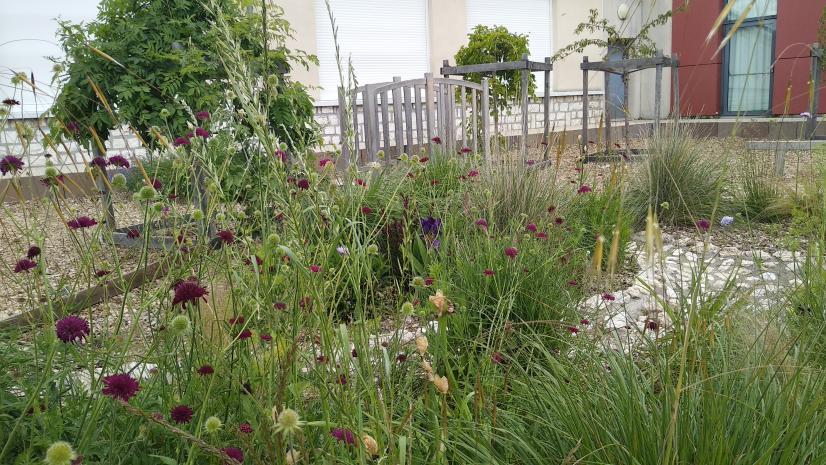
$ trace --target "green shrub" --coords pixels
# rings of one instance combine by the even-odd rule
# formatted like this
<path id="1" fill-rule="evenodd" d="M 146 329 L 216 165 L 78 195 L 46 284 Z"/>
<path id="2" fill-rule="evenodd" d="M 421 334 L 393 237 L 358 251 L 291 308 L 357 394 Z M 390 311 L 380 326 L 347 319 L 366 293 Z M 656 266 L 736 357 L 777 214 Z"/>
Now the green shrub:
<path id="1" fill-rule="evenodd" d="M 724 183 L 726 170 L 721 154 L 711 155 L 703 153 L 689 127 L 685 125 L 670 124 L 646 139 L 647 156 L 631 184 L 628 197 L 628 204 L 638 219 L 644 220 L 649 205 L 654 208 L 661 223 L 667 225 L 692 225 L 700 218 L 710 219 L 723 196 Z"/>

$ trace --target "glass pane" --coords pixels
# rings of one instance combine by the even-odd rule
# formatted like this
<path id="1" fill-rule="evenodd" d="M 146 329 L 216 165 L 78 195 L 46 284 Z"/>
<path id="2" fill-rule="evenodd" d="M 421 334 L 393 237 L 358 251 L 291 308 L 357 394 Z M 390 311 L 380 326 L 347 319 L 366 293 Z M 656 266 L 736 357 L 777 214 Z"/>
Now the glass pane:
<path id="1" fill-rule="evenodd" d="M 747 18 L 757 18 L 765 16 L 775 16 L 777 13 L 777 0 L 728 0 L 735 3 L 727 18 L 730 21 L 736 21 L 749 5 L 753 3 L 749 12 Z"/>
<path id="2" fill-rule="evenodd" d="M 769 109 L 773 31 L 773 21 L 764 25 L 745 27 L 740 28 L 733 36 L 729 45 L 728 68 L 728 112 L 750 112 L 765 111 Z"/>

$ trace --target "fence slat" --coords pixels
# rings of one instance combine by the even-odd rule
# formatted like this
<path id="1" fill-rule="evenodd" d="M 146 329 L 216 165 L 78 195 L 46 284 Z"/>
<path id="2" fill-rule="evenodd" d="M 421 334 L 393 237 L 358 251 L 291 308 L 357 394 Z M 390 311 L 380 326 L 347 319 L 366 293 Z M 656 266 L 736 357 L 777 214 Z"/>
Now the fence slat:
<path id="1" fill-rule="evenodd" d="M 482 100 L 481 104 L 482 118 L 482 128 L 483 138 L 482 143 L 483 151 L 483 155 L 486 160 L 490 161 L 490 129 L 489 124 L 490 106 L 489 97 L 490 99 L 489 90 L 489 86 L 487 78 L 482 78 Z"/>
<path id="2" fill-rule="evenodd" d="M 378 138 L 379 134 L 378 127 L 376 101 L 376 96 L 372 87 L 368 84 L 364 89 L 363 106 L 364 128 L 366 151 L 366 159 L 373 162 L 378 145 Z"/>
<path id="3" fill-rule="evenodd" d="M 472 145 L 471 145 L 474 154 L 478 153 L 479 149 L 478 144 L 478 123 L 479 117 L 477 101 L 478 97 L 476 89 L 471 89 L 471 107 L 472 129 L 471 138 L 472 136 Z"/>
<path id="4" fill-rule="evenodd" d="M 460 89 L 460 106 L 461 128 L 461 135 L 462 133 L 461 143 L 462 147 L 469 146 L 467 139 L 466 114 L 465 115 L 466 105 L 466 89 L 462 86 Z"/>
<path id="5" fill-rule="evenodd" d="M 425 145 L 424 128 L 424 110 L 422 103 L 422 92 L 425 88 L 418 86 L 414 86 L 415 99 L 414 99 L 416 118 L 417 116 L 417 138 L 419 150 L 423 149 Z"/>
<path id="6" fill-rule="evenodd" d="M 357 90 L 354 90 L 352 96 L 352 112 L 353 126 L 354 140 L 353 155 L 355 156 L 348 160 L 348 165 L 355 160 L 355 163 L 358 164 L 361 158 L 360 150 L 359 133 L 359 114 L 357 100 L 358 95 Z"/>
<path id="7" fill-rule="evenodd" d="M 432 157 L 434 150 L 434 144 L 432 140 L 435 135 L 435 122 L 436 114 L 435 116 L 436 109 L 434 99 L 435 101 L 435 91 L 433 77 L 432 73 L 427 73 L 426 76 L 425 101 L 427 112 L 427 141 L 424 143 L 427 143 L 429 147 L 429 153 Z"/>
<path id="8" fill-rule="evenodd" d="M 413 86 L 404 86 L 404 99 L 406 142 L 406 147 L 404 152 L 410 154 L 413 149 L 413 113 L 412 115 L 413 107 L 411 97 L 411 91 L 413 90 Z"/>
<path id="9" fill-rule="evenodd" d="M 404 138 L 403 114 L 402 107 L 403 103 L 402 96 L 402 88 L 396 88 L 392 90 L 393 108 L 393 118 L 395 138 L 395 145 L 396 149 L 395 153 L 396 157 L 400 156 L 403 150 Z M 401 77 L 397 76 L 393 78 L 393 82 L 401 82 Z"/>
<path id="10" fill-rule="evenodd" d="M 382 147 L 386 157 L 389 154 L 390 144 L 389 105 L 389 96 L 387 90 L 380 93 L 381 101 L 381 113 L 383 133 L 383 143 Z"/>

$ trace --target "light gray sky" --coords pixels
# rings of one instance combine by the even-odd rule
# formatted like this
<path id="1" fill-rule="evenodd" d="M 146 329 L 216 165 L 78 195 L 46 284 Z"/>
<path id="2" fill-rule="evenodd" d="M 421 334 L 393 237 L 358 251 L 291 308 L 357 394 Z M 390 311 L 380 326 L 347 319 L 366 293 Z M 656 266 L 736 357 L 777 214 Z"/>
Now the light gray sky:
<path id="1" fill-rule="evenodd" d="M 45 57 L 60 55 L 60 49 L 57 43 L 56 32 L 58 27 L 55 19 L 60 18 L 76 22 L 93 20 L 96 16 L 99 0 L 3 0 L 2 14 L 3 18 L 0 30 L 0 100 L 10 97 L 22 102 L 22 106 L 12 107 L 12 117 L 32 116 L 49 108 L 52 98 L 39 94 L 36 101 L 30 89 L 26 88 L 21 96 L 20 90 L 15 91 L 10 82 L 13 72 L 24 72 L 28 76 L 33 72 L 38 85 L 43 86 L 44 92 L 53 95 L 55 90 L 49 86 L 52 76 L 52 63 Z"/>

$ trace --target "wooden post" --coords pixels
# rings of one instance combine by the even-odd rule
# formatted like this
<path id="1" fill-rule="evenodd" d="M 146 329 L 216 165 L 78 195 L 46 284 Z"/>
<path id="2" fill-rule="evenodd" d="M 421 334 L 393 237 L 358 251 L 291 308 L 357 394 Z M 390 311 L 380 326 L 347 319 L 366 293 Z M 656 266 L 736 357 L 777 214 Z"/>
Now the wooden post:
<path id="1" fill-rule="evenodd" d="M 342 157 L 347 165 L 349 165 L 350 155 L 349 130 L 348 131 L 349 125 L 348 123 L 349 119 L 348 108 L 345 96 L 345 89 L 341 85 L 338 89 L 339 113 L 340 135 L 340 144 Z"/>
<path id="2" fill-rule="evenodd" d="M 663 68 L 662 64 L 657 64 L 656 67 L 655 83 L 654 120 L 654 133 L 656 134 L 660 131 L 661 109 L 661 102 L 662 80 Z M 662 51 L 658 51 L 657 56 L 662 60 Z"/>
<path id="3" fill-rule="evenodd" d="M 583 68 L 583 81 L 582 90 L 583 94 L 582 99 L 583 106 L 582 117 L 581 144 L 581 152 L 583 156 L 587 154 L 588 132 L 589 94 L 589 88 L 588 70 Z M 588 56 L 583 56 L 583 64 L 587 64 L 589 60 Z"/>
<path id="4" fill-rule="evenodd" d="M 435 93 L 434 82 L 432 73 L 426 73 L 425 78 L 426 82 L 425 87 L 425 98 L 427 134 L 427 139 L 425 143 L 428 144 L 429 151 L 429 155 L 433 157 L 434 151 L 434 146 L 433 137 L 435 137 L 434 129 L 435 121 Z"/>
<path id="5" fill-rule="evenodd" d="M 101 197 L 103 220 L 110 232 L 115 230 L 117 227 L 113 204 L 112 195 L 107 180 L 103 178 L 109 176 L 105 169 L 97 169 L 95 175 L 96 185 Z M 100 149 L 97 144 L 92 143 L 92 149 L 95 157 L 105 157 L 105 155 Z"/>
<path id="6" fill-rule="evenodd" d="M 525 62 L 525 67 L 521 72 L 522 127 L 522 138 L 520 146 L 520 151 L 522 159 L 527 161 L 528 149 L 528 135 L 529 129 L 528 125 L 529 113 L 529 89 L 530 75 L 528 54 L 523 54 L 522 58 Z"/>
<path id="7" fill-rule="evenodd" d="M 629 117 L 630 110 L 629 106 L 628 85 L 628 73 L 624 70 L 622 76 L 624 92 L 623 98 L 624 128 L 624 137 L 626 160 L 630 160 L 631 158 L 630 138 Z"/>
<path id="8" fill-rule="evenodd" d="M 414 88 L 413 84 L 409 86 L 405 85 L 404 90 L 405 123 L 406 139 L 405 138 L 406 145 L 404 152 L 410 156 L 413 149 L 413 104 L 411 98 L 411 92 Z"/>
<path id="9" fill-rule="evenodd" d="M 820 61 L 822 58 L 823 48 L 822 50 L 817 42 L 812 47 L 811 74 L 813 94 L 810 103 L 809 109 L 810 117 L 808 122 L 807 135 L 806 133 L 807 139 L 813 139 L 815 135 L 817 124 L 817 119 L 820 89 Z"/>
<path id="10" fill-rule="evenodd" d="M 353 144 L 353 150 L 351 158 L 347 162 L 348 167 L 353 161 L 353 155 L 357 164 L 358 164 L 361 159 L 359 136 L 359 115 L 357 97 L 358 99 L 358 90 L 354 89 L 352 93 L 352 112 Z"/>
<path id="11" fill-rule="evenodd" d="M 366 151 L 366 159 L 370 162 L 374 162 L 379 143 L 379 135 L 378 120 L 376 108 L 376 98 L 373 85 L 367 84 L 365 87 L 363 103 L 364 128 Z"/>
<path id="12" fill-rule="evenodd" d="M 681 112 L 680 103 L 679 69 L 679 64 L 676 53 L 672 57 L 672 84 L 673 90 L 672 90 L 674 98 L 672 112 L 672 116 L 675 122 L 679 121 Z"/>
<path id="13" fill-rule="evenodd" d="M 605 148 L 605 154 L 609 156 L 612 152 L 612 121 L 610 97 L 611 95 L 609 82 L 611 73 L 607 71 L 603 71 L 604 83 L 604 102 L 605 142 L 604 140 Z"/>
<path id="14" fill-rule="evenodd" d="M 544 84 L 543 109 L 544 113 L 543 144 L 543 160 L 547 160 L 550 146 L 549 136 L 550 124 L 550 79 L 551 75 L 550 70 L 544 70 Z M 545 61 L 547 65 L 551 65 L 551 58 L 546 56 Z"/>
<path id="15" fill-rule="evenodd" d="M 483 77 L 482 82 L 481 108 L 482 118 L 482 144 L 483 156 L 485 160 L 490 161 L 490 126 L 489 122 L 490 108 L 490 93 L 488 79 Z"/>
<path id="16" fill-rule="evenodd" d="M 393 118 L 394 128 L 395 147 L 396 149 L 395 154 L 398 158 L 402 154 L 404 145 L 404 129 L 402 105 L 403 101 L 401 88 L 396 88 L 392 90 L 393 108 Z M 401 82 L 401 77 L 398 76 L 393 77 L 393 82 L 397 83 Z M 385 154 L 389 157 L 389 153 Z"/>

